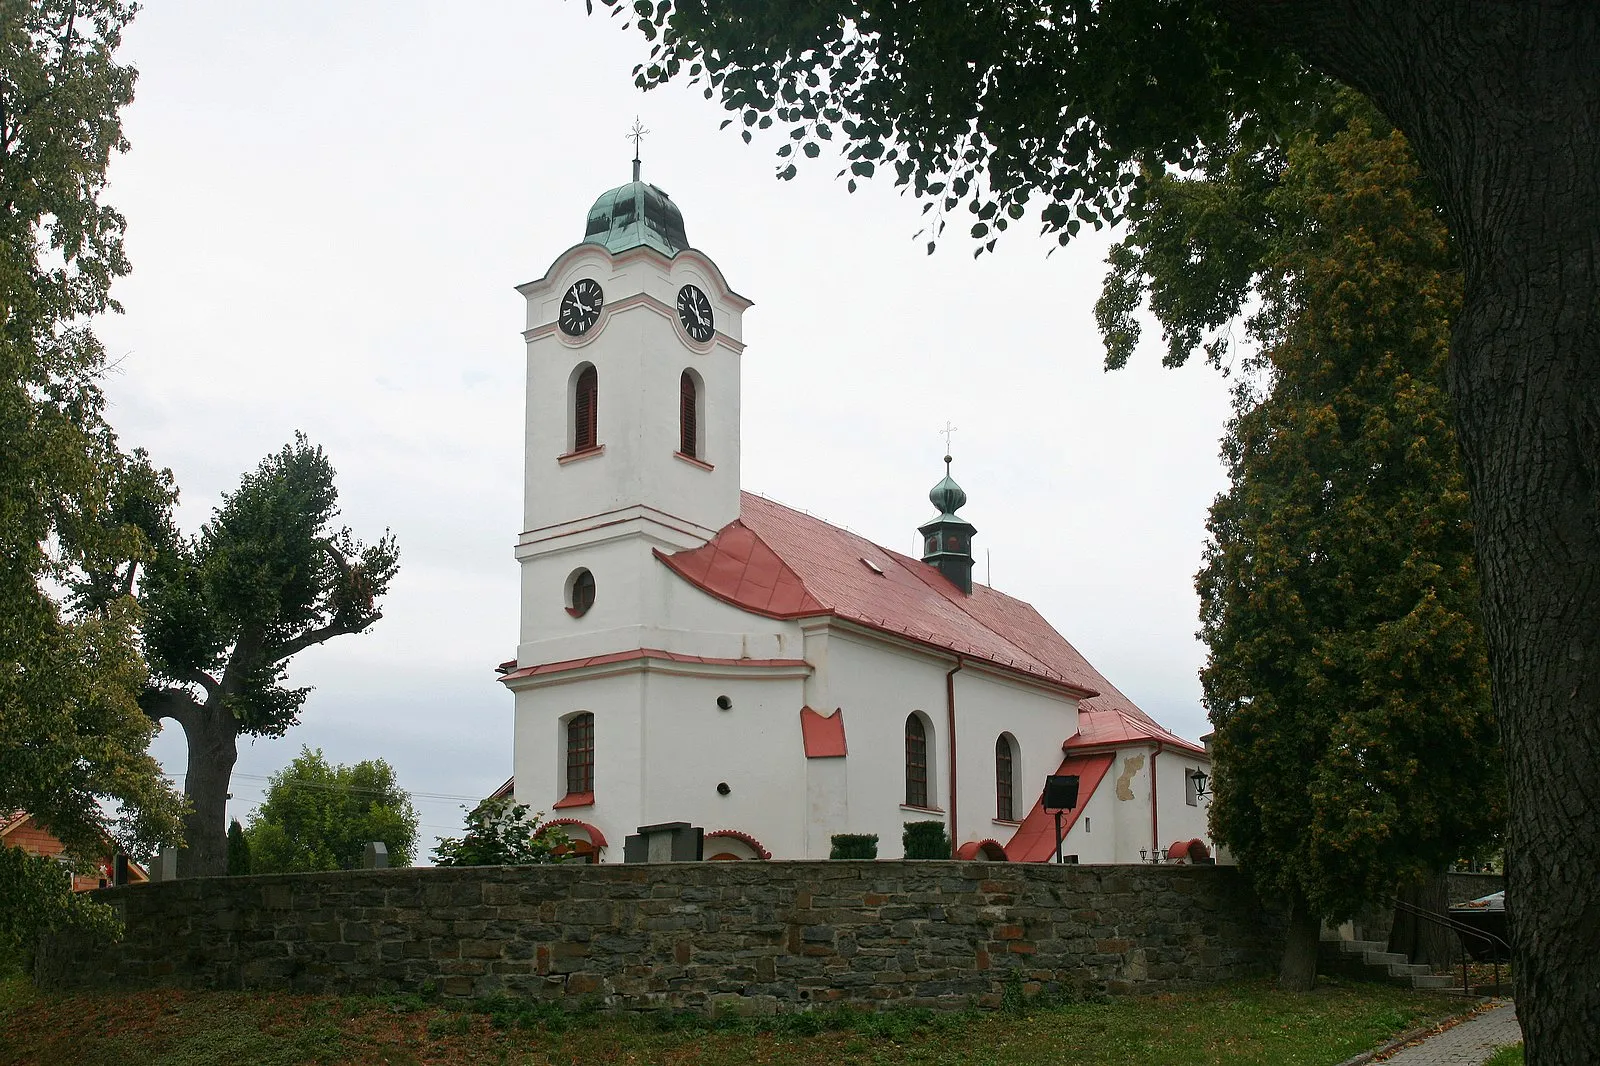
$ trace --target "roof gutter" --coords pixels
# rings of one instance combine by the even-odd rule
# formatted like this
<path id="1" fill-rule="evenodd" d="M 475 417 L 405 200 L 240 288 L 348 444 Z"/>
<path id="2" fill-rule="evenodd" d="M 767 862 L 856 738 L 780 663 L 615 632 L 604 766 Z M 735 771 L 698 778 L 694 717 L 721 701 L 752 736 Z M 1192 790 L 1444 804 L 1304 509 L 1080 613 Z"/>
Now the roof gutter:
<path id="1" fill-rule="evenodd" d="M 956 729 L 956 704 L 954 682 L 954 675 L 964 667 L 962 657 L 957 655 L 956 664 L 946 675 L 947 711 L 947 729 L 950 833 L 951 857 L 955 858 L 958 845 L 957 829 L 958 823 L 958 791 Z"/>

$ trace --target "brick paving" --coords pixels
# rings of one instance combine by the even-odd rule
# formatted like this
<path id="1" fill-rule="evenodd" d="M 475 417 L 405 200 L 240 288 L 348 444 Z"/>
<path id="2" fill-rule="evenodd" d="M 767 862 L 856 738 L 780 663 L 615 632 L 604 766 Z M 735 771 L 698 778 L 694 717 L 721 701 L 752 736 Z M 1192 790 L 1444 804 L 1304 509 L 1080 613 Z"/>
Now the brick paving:
<path id="1" fill-rule="evenodd" d="M 1513 1004 L 1509 1001 L 1500 1001 L 1493 1007 L 1418 1044 L 1402 1049 L 1383 1061 L 1384 1066 L 1480 1066 L 1496 1049 L 1522 1041 L 1522 1035 Z"/>

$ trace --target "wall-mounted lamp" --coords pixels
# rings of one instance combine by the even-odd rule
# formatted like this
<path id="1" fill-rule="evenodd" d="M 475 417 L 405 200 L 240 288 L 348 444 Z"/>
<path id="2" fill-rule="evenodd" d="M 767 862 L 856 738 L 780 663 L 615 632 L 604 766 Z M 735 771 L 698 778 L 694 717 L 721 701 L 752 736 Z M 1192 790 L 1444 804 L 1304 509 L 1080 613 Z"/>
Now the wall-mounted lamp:
<path id="1" fill-rule="evenodd" d="M 1210 779 L 1209 775 L 1201 770 L 1194 770 L 1192 777 L 1195 797 L 1205 797 L 1211 794 L 1208 790 Z"/>

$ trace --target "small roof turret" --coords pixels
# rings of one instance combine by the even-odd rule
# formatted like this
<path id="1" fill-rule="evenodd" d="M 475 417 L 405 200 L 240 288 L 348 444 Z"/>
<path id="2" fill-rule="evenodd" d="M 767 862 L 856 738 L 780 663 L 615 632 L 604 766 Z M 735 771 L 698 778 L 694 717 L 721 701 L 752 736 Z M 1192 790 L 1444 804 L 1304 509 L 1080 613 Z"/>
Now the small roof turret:
<path id="1" fill-rule="evenodd" d="M 944 456 L 946 467 L 945 477 L 929 492 L 929 500 L 940 513 L 918 528 L 924 543 L 923 561 L 935 565 L 941 573 L 964 593 L 971 594 L 972 538 L 978 530 L 955 512 L 967 502 L 967 495 L 950 475 L 951 455 Z"/>

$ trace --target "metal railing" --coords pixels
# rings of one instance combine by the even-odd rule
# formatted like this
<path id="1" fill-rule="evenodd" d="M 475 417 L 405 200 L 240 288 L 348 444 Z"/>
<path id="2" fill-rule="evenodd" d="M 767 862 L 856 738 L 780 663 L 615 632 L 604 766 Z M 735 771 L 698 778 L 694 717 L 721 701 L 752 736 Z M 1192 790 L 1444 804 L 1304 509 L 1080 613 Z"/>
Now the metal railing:
<path id="1" fill-rule="evenodd" d="M 1510 960 L 1510 945 L 1498 936 L 1441 914 L 1419 907 L 1394 897 L 1391 902 L 1398 909 L 1414 917 L 1446 928 L 1455 933 L 1460 947 L 1463 984 L 1461 989 L 1465 995 L 1473 995 L 1468 968 L 1471 958 L 1467 945 L 1469 939 L 1484 946 L 1487 950 L 1493 967 L 1494 983 L 1497 993 L 1501 985 L 1500 968 L 1502 957 L 1508 964 Z"/>

